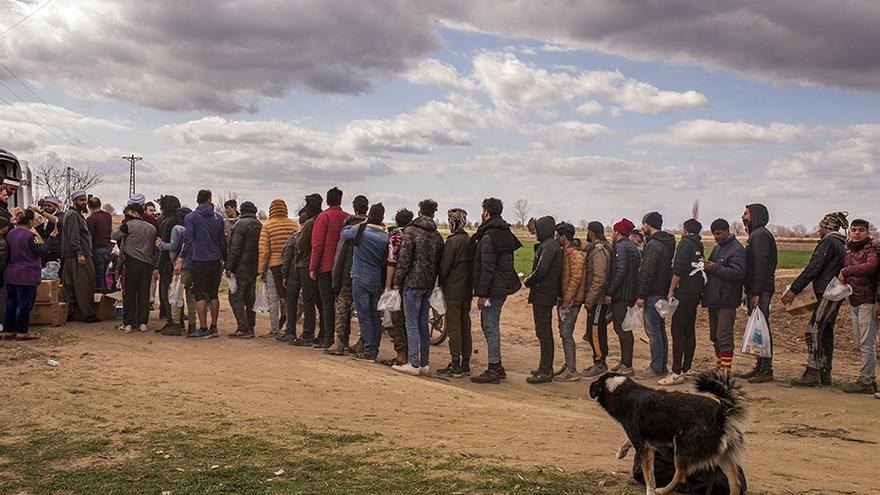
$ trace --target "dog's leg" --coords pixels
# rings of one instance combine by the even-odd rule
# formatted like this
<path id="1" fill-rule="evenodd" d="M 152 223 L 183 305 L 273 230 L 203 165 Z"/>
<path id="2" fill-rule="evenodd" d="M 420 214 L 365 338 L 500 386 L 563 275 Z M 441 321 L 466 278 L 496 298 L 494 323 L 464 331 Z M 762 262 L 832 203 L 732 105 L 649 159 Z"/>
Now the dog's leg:
<path id="1" fill-rule="evenodd" d="M 668 495 L 674 492 L 678 486 L 682 483 L 686 481 L 686 476 L 684 467 L 679 463 L 678 459 L 676 459 L 675 464 L 676 469 L 673 477 L 669 484 L 666 486 L 657 490 L 657 495 Z"/>
<path id="2" fill-rule="evenodd" d="M 728 481 L 729 491 L 729 495 L 740 495 L 741 491 L 738 465 L 730 459 L 725 458 L 718 464 L 724 473 Z"/>
<path id="3" fill-rule="evenodd" d="M 641 465 L 646 486 L 646 495 L 656 495 L 656 483 L 654 473 L 654 455 L 655 451 L 653 447 L 645 443 L 639 451 L 641 461 Z"/>
<path id="4" fill-rule="evenodd" d="M 624 459 L 632 445 L 630 441 L 628 436 L 625 436 L 624 439 L 619 448 L 616 455 L 618 459 Z"/>

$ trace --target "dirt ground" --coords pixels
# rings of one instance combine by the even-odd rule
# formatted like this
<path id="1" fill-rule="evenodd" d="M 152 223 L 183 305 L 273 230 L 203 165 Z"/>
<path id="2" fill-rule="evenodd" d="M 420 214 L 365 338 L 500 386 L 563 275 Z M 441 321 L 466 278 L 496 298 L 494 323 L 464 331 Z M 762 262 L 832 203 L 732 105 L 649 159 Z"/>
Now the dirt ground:
<path id="1" fill-rule="evenodd" d="M 418 378 L 400 375 L 386 367 L 323 354 L 309 348 L 287 346 L 270 339 L 238 341 L 228 339 L 194 340 L 150 334 L 120 334 L 111 323 L 94 325 L 68 324 L 57 337 L 36 343 L 0 342 L 0 361 L 7 379 L 0 385 L 1 427 L 98 428 L 105 426 L 170 427 L 194 417 L 224 418 L 261 435 L 273 436 L 273 424 L 302 424 L 314 428 L 336 428 L 368 434 L 379 433 L 386 443 L 482 458 L 484 462 L 572 472 L 585 470 L 604 474 L 610 479 L 626 480 L 633 459 L 618 461 L 614 455 L 623 431 L 588 397 L 586 382 L 527 385 L 525 378 L 538 359 L 538 348 L 524 291 L 509 300 L 503 312 L 503 361 L 510 377 L 500 385 L 476 385 L 465 379 Z M 771 323 L 775 326 L 777 384 L 746 385 L 754 418 L 747 440 L 746 472 L 751 493 L 790 494 L 880 494 L 875 459 L 880 439 L 879 401 L 870 396 L 845 395 L 839 388 L 819 390 L 792 389 L 786 381 L 800 374 L 804 351 L 798 339 L 806 320 L 776 314 Z M 849 381 L 855 376 L 857 361 L 850 335 L 847 305 L 839 320 L 835 382 Z M 715 363 L 703 313 L 698 331 L 697 369 L 709 368 Z M 485 343 L 474 321 L 474 370 L 485 366 Z M 644 334 L 636 342 L 636 369 L 647 367 L 648 348 Z M 448 361 L 447 346 L 432 347 L 432 368 L 440 368 Z M 591 355 L 588 344 L 578 338 L 578 367 L 589 365 Z M 221 334 L 231 333 L 233 317 L 225 304 L 221 314 Z M 734 367 L 742 370 L 752 363 L 751 357 L 736 355 Z M 639 486 L 618 484 L 615 493 L 641 493 Z M 258 334 L 267 332 L 267 316 L 259 315 Z M 609 337 L 614 364 L 618 347 L 616 337 Z M 392 355 L 388 340 L 383 342 L 382 357 Z M 46 365 L 48 355 L 61 362 L 55 369 Z M 736 326 L 741 332 L 746 318 L 740 315 Z M 557 364 L 562 360 L 561 345 L 557 345 Z"/>

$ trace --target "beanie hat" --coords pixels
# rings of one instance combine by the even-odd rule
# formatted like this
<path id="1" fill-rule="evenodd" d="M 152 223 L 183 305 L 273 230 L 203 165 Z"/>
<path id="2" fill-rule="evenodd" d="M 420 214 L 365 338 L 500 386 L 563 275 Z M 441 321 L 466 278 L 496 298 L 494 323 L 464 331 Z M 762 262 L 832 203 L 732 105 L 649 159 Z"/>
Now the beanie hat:
<path id="1" fill-rule="evenodd" d="M 692 218 L 684 222 L 684 230 L 690 234 L 699 234 L 702 230 L 702 224 L 697 220 Z"/>
<path id="2" fill-rule="evenodd" d="M 618 222 L 613 225 L 614 231 L 624 236 L 629 236 L 632 231 L 634 230 L 635 226 L 629 219 L 625 218 Z"/>
<path id="3" fill-rule="evenodd" d="M 825 215 L 818 225 L 822 228 L 834 232 L 838 231 L 842 228 L 846 229 L 849 225 L 847 218 L 849 212 L 833 212 Z"/>
<path id="4" fill-rule="evenodd" d="M 128 202 L 129 205 L 134 204 L 144 205 L 146 201 L 146 199 L 144 195 L 140 193 L 138 193 L 132 196 L 131 196 Z"/>
<path id="5" fill-rule="evenodd" d="M 75 200 L 80 197 L 86 196 L 87 194 L 85 190 L 78 190 L 70 193 L 70 200 Z"/>
<path id="6" fill-rule="evenodd" d="M 662 229 L 663 221 L 663 216 L 658 212 L 654 211 L 647 214 L 643 217 L 642 223 L 650 226 L 655 229 Z"/>
<path id="7" fill-rule="evenodd" d="M 258 210 L 256 206 L 250 201 L 244 201 L 240 206 L 240 210 L 242 214 L 256 214 Z"/>
<path id="8" fill-rule="evenodd" d="M 600 239 L 605 239 L 605 229 L 602 223 L 597 221 L 593 221 L 588 223 L 587 230 L 592 233 Z"/>

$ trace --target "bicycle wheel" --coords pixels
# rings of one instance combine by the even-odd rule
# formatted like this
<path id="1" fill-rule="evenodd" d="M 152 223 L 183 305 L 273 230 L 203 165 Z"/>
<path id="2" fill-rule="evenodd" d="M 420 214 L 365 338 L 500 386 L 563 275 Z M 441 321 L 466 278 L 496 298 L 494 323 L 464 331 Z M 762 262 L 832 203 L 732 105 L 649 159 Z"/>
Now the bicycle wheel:
<path id="1" fill-rule="evenodd" d="M 444 342 L 447 337 L 447 329 L 445 325 L 445 315 L 441 315 L 431 307 L 429 315 L 429 324 L 431 331 L 431 345 L 438 345 Z"/>

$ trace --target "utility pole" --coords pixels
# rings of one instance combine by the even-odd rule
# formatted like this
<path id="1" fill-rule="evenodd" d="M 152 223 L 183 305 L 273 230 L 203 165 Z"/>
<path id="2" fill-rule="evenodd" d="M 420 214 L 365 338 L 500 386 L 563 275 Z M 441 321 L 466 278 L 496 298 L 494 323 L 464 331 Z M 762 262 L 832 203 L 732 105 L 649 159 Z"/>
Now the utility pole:
<path id="1" fill-rule="evenodd" d="M 144 158 L 138 157 L 133 154 L 130 156 L 125 156 L 121 157 L 121 158 L 130 162 L 130 180 L 129 197 L 134 196 L 135 192 L 135 164 Z"/>

